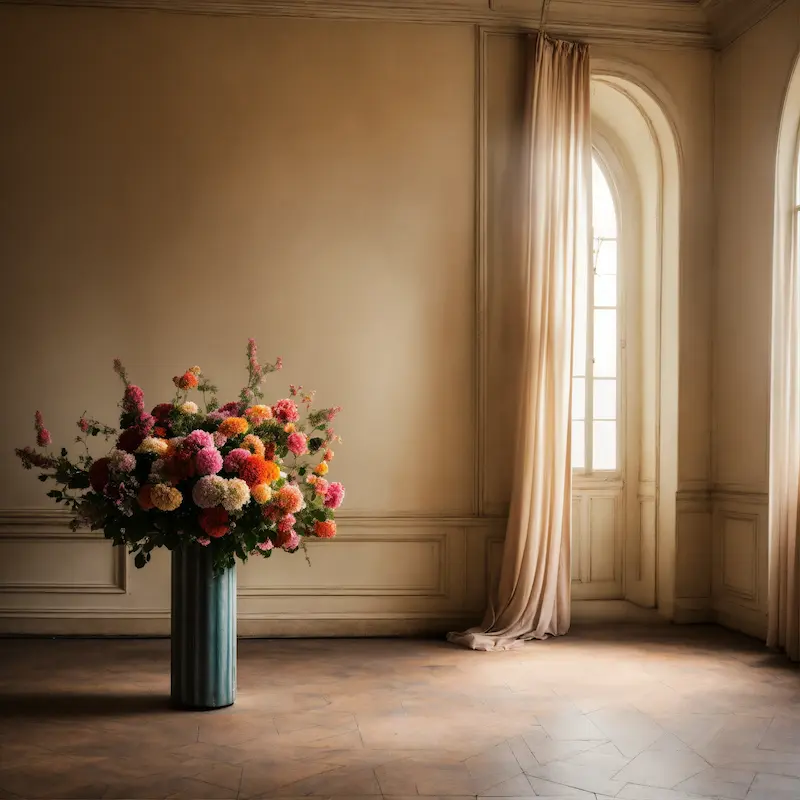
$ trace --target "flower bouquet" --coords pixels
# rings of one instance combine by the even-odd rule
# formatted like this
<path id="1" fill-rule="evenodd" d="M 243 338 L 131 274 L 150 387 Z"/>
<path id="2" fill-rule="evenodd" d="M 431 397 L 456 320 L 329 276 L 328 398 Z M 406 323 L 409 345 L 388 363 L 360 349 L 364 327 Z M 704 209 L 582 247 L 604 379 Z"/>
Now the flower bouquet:
<path id="1" fill-rule="evenodd" d="M 314 393 L 290 385 L 290 396 L 266 405 L 261 387 L 266 375 L 282 368 L 280 357 L 272 364 L 260 365 L 255 341 L 250 338 L 247 348 L 248 381 L 236 400 L 219 405 L 217 390 L 197 366 L 172 379 L 177 391 L 171 402 L 158 404 L 147 413 L 141 388 L 131 383 L 121 361 L 114 361 L 114 369 L 124 384 L 119 430 L 83 415 L 77 424 L 81 434 L 75 440 L 85 451 L 73 459 L 65 447 L 56 453 L 50 451 L 51 437 L 38 410 L 35 417 L 38 450 L 31 447 L 15 450 L 25 469 L 42 469 L 39 480 L 56 482 L 47 495 L 72 512 L 71 528 L 87 527 L 100 531 L 116 545 L 128 547 L 137 568 L 149 563 L 153 549 L 164 546 L 173 552 L 173 697 L 176 693 L 176 637 L 182 638 L 181 617 L 193 616 L 192 625 L 219 631 L 221 612 L 226 646 L 235 652 L 235 562 L 253 556 L 270 557 L 276 548 L 292 553 L 305 546 L 306 537 L 329 539 L 337 533 L 334 513 L 344 499 L 344 487 L 327 479 L 334 443 L 341 440 L 330 426 L 340 407 L 312 408 Z M 224 705 L 202 687 L 183 687 L 178 693 L 201 699 L 183 704 L 207 707 Z M 108 455 L 93 459 L 89 446 L 91 437 L 103 437 L 114 444 Z M 187 598 L 185 587 L 190 584 L 206 588 Z M 215 617 L 210 598 L 219 596 L 216 602 L 226 607 Z M 235 662 L 226 679 L 235 688 Z M 191 391 L 199 393 L 200 404 L 188 398 Z M 176 604 L 184 610 L 176 614 Z"/>

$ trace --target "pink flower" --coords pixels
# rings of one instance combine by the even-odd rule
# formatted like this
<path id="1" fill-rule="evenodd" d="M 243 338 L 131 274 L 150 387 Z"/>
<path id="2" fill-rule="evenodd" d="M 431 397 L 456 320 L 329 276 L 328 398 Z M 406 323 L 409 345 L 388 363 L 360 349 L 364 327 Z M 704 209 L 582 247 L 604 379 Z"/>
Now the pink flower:
<path id="1" fill-rule="evenodd" d="M 216 422 L 220 422 L 228 416 L 230 416 L 219 410 L 208 413 L 206 419 L 210 421 Z"/>
<path id="2" fill-rule="evenodd" d="M 214 440 L 211 434 L 202 430 L 195 430 L 188 434 L 185 438 L 182 446 L 187 449 L 196 450 L 201 450 L 205 448 L 213 448 L 214 444 Z"/>
<path id="3" fill-rule="evenodd" d="M 294 526 L 296 522 L 295 517 L 290 513 L 285 515 L 280 519 L 278 523 L 277 528 L 279 532 L 287 532 L 291 530 Z"/>
<path id="4" fill-rule="evenodd" d="M 283 362 L 281 357 L 279 356 L 276 361 L 275 364 L 275 369 L 277 370 L 281 370 L 283 365 Z"/>
<path id="5" fill-rule="evenodd" d="M 241 468 L 247 460 L 252 455 L 248 450 L 241 448 L 236 448 L 229 453 L 225 458 L 223 464 L 225 471 L 233 473 L 238 473 Z"/>
<path id="6" fill-rule="evenodd" d="M 219 451 L 213 447 L 206 447 L 198 451 L 195 458 L 197 473 L 200 475 L 210 475 L 218 473 L 222 469 L 223 463 L 223 458 Z"/>
<path id="7" fill-rule="evenodd" d="M 328 421 L 333 420 L 336 415 L 342 410 L 342 406 L 338 406 L 326 409 L 326 417 Z"/>
<path id="8" fill-rule="evenodd" d="M 227 441 L 227 437 L 223 434 L 218 431 L 213 433 L 213 442 L 216 447 L 222 447 Z"/>
<path id="9" fill-rule="evenodd" d="M 293 422 L 299 420 L 299 414 L 297 406 L 291 399 L 281 399 L 272 408 L 274 417 L 283 422 Z"/>
<path id="10" fill-rule="evenodd" d="M 329 485 L 326 494 L 324 504 L 327 508 L 334 509 L 338 508 L 342 504 L 345 494 L 345 490 L 342 484 L 338 482 L 334 482 Z"/>
<path id="11" fill-rule="evenodd" d="M 126 387 L 122 403 L 123 410 L 128 413 L 139 415 L 144 412 L 144 394 L 140 387 L 131 384 Z"/>
<path id="12" fill-rule="evenodd" d="M 329 485 L 327 480 L 323 478 L 315 476 L 315 480 L 313 484 L 316 493 L 323 496 L 327 494 L 328 489 Z"/>
<path id="13" fill-rule="evenodd" d="M 204 546 L 208 546 L 210 543 L 210 538 L 203 536 L 204 537 L 199 537 L 195 540 L 201 545 Z"/>
<path id="14" fill-rule="evenodd" d="M 290 434 L 287 440 L 287 444 L 288 448 L 294 455 L 299 456 L 307 452 L 307 440 L 305 434 L 299 432 L 295 432 Z"/>
<path id="15" fill-rule="evenodd" d="M 286 551 L 290 551 L 295 549 L 299 546 L 300 542 L 299 536 L 295 530 L 292 529 L 284 532 L 279 532 L 277 537 L 279 546 Z"/>
<path id="16" fill-rule="evenodd" d="M 155 417 L 148 413 L 142 413 L 139 417 L 136 426 L 144 436 L 148 435 L 155 425 Z"/>
<path id="17" fill-rule="evenodd" d="M 37 445 L 40 447 L 45 447 L 52 443 L 52 438 L 50 432 L 44 427 L 42 414 L 38 409 L 35 413 L 35 428 L 37 435 Z"/>
<path id="18" fill-rule="evenodd" d="M 84 433 L 88 433 L 90 426 L 89 422 L 83 417 L 81 417 L 77 424 L 80 430 Z"/>
<path id="19" fill-rule="evenodd" d="M 267 551 L 272 550 L 274 546 L 271 540 L 268 539 L 264 541 L 257 543 L 256 547 L 263 551 Z"/>

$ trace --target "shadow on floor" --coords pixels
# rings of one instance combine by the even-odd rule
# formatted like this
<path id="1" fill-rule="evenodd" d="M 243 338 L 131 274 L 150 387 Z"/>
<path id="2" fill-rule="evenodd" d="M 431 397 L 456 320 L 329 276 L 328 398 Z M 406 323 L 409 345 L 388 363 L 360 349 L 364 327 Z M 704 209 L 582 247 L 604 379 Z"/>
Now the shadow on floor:
<path id="1" fill-rule="evenodd" d="M 169 697 L 150 693 L 136 694 L 92 693 L 61 693 L 52 691 L 27 693 L 23 692 L 7 693 L 0 693 L 0 719 L 52 719 L 62 717 L 73 719 L 84 717 L 90 718 L 144 715 L 171 709 Z"/>

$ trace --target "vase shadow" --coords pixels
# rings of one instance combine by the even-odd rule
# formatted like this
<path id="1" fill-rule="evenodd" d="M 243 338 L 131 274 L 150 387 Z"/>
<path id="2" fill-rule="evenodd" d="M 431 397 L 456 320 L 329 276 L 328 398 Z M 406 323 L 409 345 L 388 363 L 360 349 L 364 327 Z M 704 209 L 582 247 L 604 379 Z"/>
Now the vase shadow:
<path id="1" fill-rule="evenodd" d="M 0 693 L 0 719 L 44 719 L 117 716 L 130 716 L 151 714 L 170 710 L 170 696 L 150 693 L 135 694 L 126 693 L 44 692 L 26 692 Z"/>

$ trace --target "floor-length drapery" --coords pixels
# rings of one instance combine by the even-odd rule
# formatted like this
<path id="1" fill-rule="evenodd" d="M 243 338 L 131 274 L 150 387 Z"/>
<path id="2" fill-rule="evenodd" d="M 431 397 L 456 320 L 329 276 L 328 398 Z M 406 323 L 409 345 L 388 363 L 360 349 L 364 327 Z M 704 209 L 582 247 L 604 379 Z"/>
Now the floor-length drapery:
<path id="1" fill-rule="evenodd" d="M 796 173 L 789 167 L 798 158 L 794 136 L 795 126 L 791 126 L 791 153 L 783 153 L 779 147 L 779 182 L 786 182 L 785 203 L 780 187 L 777 192 L 773 286 L 772 357 L 770 438 L 768 646 L 782 648 L 792 660 L 800 661 L 800 534 L 798 512 L 800 505 L 800 273 L 800 230 L 800 211 L 794 210 L 796 186 L 800 187 L 800 163 L 794 164 Z M 800 118 L 800 91 L 791 105 L 787 104 L 786 116 L 790 109 Z"/>
<path id="2" fill-rule="evenodd" d="M 512 494 L 499 584 L 481 626 L 462 633 L 449 633 L 448 640 L 478 650 L 500 650 L 518 646 L 522 641 L 567 633 L 570 621 L 571 449 L 570 433 L 574 290 L 577 265 L 588 263 L 591 158 L 589 53 L 586 45 L 554 40 L 542 34 L 532 38 L 526 87 L 525 130 L 520 167 L 519 251 L 521 260 L 524 335 Z"/>

